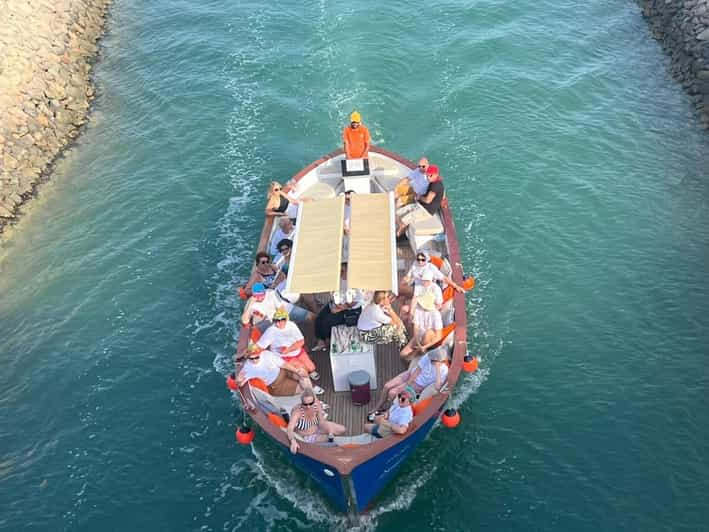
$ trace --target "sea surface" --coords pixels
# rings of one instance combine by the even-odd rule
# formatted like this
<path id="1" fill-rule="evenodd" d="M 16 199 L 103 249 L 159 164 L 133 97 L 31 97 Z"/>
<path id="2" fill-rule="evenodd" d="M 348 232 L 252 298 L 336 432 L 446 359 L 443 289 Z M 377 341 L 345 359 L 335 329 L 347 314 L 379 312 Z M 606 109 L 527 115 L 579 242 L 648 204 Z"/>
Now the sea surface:
<path id="1" fill-rule="evenodd" d="M 505 0 L 405 2 L 115 0 L 95 72 L 98 94 L 90 123 L 18 225 L 5 234 L 0 245 L 0 529 L 58 531 L 404 530 L 587 531 L 610 530 L 709 531 L 709 136 L 699 129 L 689 98 L 668 74 L 668 60 L 647 30 L 638 6 L 631 0 Z M 376 144 L 414 159 L 424 154 L 441 167 L 461 241 L 463 264 L 479 281 L 468 303 L 470 350 L 481 357 L 481 372 L 463 378 L 455 396 L 463 421 L 455 431 L 437 427 L 365 517 L 354 523 L 337 514 L 314 485 L 292 470 L 278 449 L 260 432 L 252 449 L 233 442 L 241 410 L 223 383 L 237 339 L 240 304 L 233 287 L 247 276 L 261 224 L 267 182 L 287 179 L 305 165 L 339 145 L 341 129 L 352 109 L 360 110 Z"/>

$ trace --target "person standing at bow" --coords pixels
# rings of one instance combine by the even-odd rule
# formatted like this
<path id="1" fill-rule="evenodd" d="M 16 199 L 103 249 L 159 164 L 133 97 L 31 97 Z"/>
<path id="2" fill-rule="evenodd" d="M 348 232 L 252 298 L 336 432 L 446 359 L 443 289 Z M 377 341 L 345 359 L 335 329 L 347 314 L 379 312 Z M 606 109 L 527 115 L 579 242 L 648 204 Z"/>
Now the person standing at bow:
<path id="1" fill-rule="evenodd" d="M 355 111 L 350 116 L 350 125 L 346 126 L 343 131 L 344 150 L 347 159 L 367 159 L 371 141 L 370 134 L 368 128 L 361 123 L 361 116 L 359 112 Z"/>

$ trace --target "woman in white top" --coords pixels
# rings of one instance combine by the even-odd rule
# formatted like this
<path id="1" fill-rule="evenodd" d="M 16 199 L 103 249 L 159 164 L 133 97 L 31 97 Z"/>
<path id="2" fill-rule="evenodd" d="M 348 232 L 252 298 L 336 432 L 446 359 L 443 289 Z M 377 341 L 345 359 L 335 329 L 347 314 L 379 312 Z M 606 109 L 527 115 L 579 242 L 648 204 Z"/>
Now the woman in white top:
<path id="1" fill-rule="evenodd" d="M 269 351 L 261 349 L 258 345 L 250 343 L 247 348 L 246 359 L 237 378 L 237 382 L 240 387 L 249 380 L 255 378 L 262 379 L 267 386 L 269 393 L 274 396 L 290 396 L 312 387 L 312 383 L 308 377 L 305 369 L 293 365 L 287 362 L 279 356 Z"/>
<path id="2" fill-rule="evenodd" d="M 359 330 L 361 339 L 364 343 L 379 344 L 387 344 L 392 342 L 396 342 L 400 348 L 405 345 L 407 341 L 406 333 L 404 325 L 402 321 L 391 306 L 390 300 L 386 291 L 375 291 L 372 302 L 364 308 L 358 320 L 357 326 Z"/>
<path id="3" fill-rule="evenodd" d="M 442 317 L 439 309 L 443 302 L 442 292 L 439 286 L 432 281 L 433 277 L 431 271 L 425 271 L 422 275 L 421 287 L 418 294 L 412 299 L 413 315 L 413 336 L 408 345 L 403 348 L 400 354 L 405 360 L 409 360 L 414 356 L 421 355 L 431 348 L 440 340 L 443 327 Z"/>

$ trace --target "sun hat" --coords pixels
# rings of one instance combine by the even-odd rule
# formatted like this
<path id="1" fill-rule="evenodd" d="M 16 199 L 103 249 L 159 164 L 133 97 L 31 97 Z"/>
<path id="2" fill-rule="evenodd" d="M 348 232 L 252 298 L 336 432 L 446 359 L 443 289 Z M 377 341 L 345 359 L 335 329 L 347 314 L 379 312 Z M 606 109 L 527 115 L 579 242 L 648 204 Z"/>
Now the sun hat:
<path id="1" fill-rule="evenodd" d="M 255 283 L 252 288 L 252 293 L 255 295 L 264 295 L 265 293 L 265 288 L 264 284 L 260 283 Z"/>
<path id="2" fill-rule="evenodd" d="M 421 280 L 424 281 L 432 281 L 433 279 L 433 272 L 429 269 L 431 268 L 426 267 L 422 273 L 421 276 Z"/>
<path id="3" fill-rule="evenodd" d="M 428 291 L 421 295 L 416 297 L 416 301 L 417 305 L 424 309 L 424 310 L 431 311 L 435 309 L 435 297 L 433 293 Z"/>
<path id="4" fill-rule="evenodd" d="M 353 122 L 361 122 L 361 116 L 359 112 L 355 111 L 351 113 L 350 117 L 350 121 Z"/>

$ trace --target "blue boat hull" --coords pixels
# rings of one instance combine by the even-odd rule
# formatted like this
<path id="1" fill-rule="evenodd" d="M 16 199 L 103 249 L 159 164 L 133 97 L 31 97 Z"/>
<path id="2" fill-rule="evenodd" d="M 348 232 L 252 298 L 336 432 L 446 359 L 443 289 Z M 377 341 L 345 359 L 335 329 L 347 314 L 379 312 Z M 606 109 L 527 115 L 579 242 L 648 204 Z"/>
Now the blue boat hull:
<path id="1" fill-rule="evenodd" d="M 400 467 L 413 452 L 430 431 L 438 416 L 433 416 L 414 433 L 397 444 L 356 467 L 350 475 L 342 476 L 336 470 L 325 464 L 301 454 L 292 455 L 287 449 L 286 453 L 296 466 L 310 476 L 321 488 L 339 511 L 362 513 L 373 500 L 384 488 L 394 476 Z"/>

